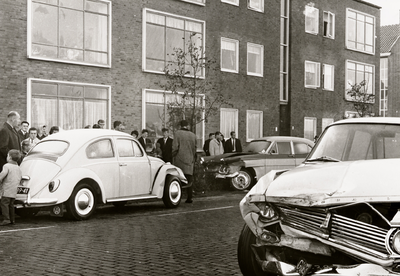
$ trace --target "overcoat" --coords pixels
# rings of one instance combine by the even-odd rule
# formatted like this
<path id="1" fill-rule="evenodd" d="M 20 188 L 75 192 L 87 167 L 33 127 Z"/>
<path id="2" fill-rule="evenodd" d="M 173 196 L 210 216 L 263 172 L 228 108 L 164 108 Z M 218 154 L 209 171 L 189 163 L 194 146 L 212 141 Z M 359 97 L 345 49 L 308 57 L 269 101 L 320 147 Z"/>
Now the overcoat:
<path id="1" fill-rule="evenodd" d="M 183 173 L 189 175 L 193 175 L 194 168 L 194 164 L 196 159 L 196 135 L 188 130 L 183 128 L 177 131 L 174 135 L 173 143 L 172 144 L 172 148 L 173 164 L 181 169 L 182 169 Z"/>
<path id="2" fill-rule="evenodd" d="M 17 132 L 11 125 L 6 122 L 5 122 L 2 129 L 0 131 L 0 171 L 2 170 L 3 166 L 3 165 L 7 163 L 7 155 L 9 150 L 14 149 L 21 151 L 21 142 L 19 136 Z"/>

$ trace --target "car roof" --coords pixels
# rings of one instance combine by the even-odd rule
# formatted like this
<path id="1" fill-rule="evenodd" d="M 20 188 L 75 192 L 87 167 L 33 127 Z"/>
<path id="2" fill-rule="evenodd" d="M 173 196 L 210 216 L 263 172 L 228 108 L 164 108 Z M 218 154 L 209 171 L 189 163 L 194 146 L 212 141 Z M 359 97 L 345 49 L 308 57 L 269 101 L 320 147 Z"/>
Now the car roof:
<path id="1" fill-rule="evenodd" d="M 260 141 L 267 141 L 265 140 L 272 141 L 300 141 L 304 142 L 305 141 L 313 143 L 312 141 L 306 138 L 290 136 L 268 136 L 259 138 L 256 139 L 251 141 L 251 142 Z"/>
<path id="2" fill-rule="evenodd" d="M 400 117 L 364 117 L 360 118 L 354 118 L 341 120 L 333 123 L 331 125 L 343 124 L 354 123 L 365 123 L 384 124 L 399 124 L 400 126 Z"/>
<path id="3" fill-rule="evenodd" d="M 114 130 L 104 129 L 77 129 L 73 130 L 61 131 L 57 133 L 50 135 L 42 140 L 61 140 L 71 142 L 78 142 L 79 144 L 83 144 L 93 139 L 100 137 L 107 137 L 111 136 L 128 137 L 133 138 L 132 136 L 126 133 Z"/>

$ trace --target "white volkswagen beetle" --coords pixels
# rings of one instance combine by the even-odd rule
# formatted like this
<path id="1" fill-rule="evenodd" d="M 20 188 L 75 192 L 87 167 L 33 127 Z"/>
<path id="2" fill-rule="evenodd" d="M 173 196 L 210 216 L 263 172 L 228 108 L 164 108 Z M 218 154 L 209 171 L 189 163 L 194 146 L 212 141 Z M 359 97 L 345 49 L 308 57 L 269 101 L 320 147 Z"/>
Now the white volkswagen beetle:
<path id="1" fill-rule="evenodd" d="M 22 178 L 15 203 L 17 214 L 23 216 L 34 215 L 43 207 L 49 208 L 53 214 L 61 216 L 65 209 L 70 218 L 77 220 L 88 219 L 95 211 L 96 203 L 112 203 L 116 206 L 123 206 L 127 201 L 147 199 L 162 199 L 165 205 L 170 208 L 177 207 L 180 203 L 182 195 L 182 189 L 187 185 L 187 181 L 182 171 L 178 168 L 157 158 L 148 156 L 138 142 L 132 136 L 119 131 L 96 129 L 82 129 L 65 131 L 51 135 L 42 140 L 30 151 L 21 164 Z"/>

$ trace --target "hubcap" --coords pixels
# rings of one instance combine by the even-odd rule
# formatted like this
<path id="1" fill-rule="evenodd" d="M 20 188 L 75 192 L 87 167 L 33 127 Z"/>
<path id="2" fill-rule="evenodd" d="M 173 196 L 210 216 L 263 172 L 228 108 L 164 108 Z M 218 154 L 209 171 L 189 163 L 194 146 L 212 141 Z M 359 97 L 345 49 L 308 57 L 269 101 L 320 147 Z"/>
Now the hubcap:
<path id="1" fill-rule="evenodd" d="M 245 189 L 249 187 L 251 182 L 251 177 L 247 172 L 241 171 L 238 176 L 236 176 L 233 180 L 233 184 L 235 187 L 236 188 L 241 190 Z"/>
<path id="2" fill-rule="evenodd" d="M 181 188 L 178 181 L 173 181 L 170 186 L 169 191 L 169 196 L 172 203 L 177 204 L 179 201 L 181 197 Z"/>
<path id="3" fill-rule="evenodd" d="M 94 198 L 93 194 L 89 189 L 85 188 L 80 190 L 79 190 L 75 198 L 75 208 L 77 212 L 81 215 L 87 215 L 92 209 L 94 205 Z"/>

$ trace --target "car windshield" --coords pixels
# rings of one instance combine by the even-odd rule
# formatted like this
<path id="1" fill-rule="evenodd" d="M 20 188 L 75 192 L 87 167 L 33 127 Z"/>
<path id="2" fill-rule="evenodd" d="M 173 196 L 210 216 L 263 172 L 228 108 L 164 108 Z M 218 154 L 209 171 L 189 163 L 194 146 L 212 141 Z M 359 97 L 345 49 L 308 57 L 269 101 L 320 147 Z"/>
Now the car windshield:
<path id="1" fill-rule="evenodd" d="M 52 155 L 59 157 L 63 155 L 69 147 L 69 143 L 68 143 L 64 141 L 55 141 L 49 140 L 51 141 L 44 141 L 36 145 L 29 153 L 29 155 L 37 154 L 41 154 Z"/>
<path id="2" fill-rule="evenodd" d="M 400 125 L 390 125 L 357 123 L 352 124 L 348 124 L 334 125 L 328 128 L 318 142 L 307 159 L 307 161 L 320 161 L 327 162 L 350 161 L 360 160 L 379 159 L 400 158 Z"/>
<path id="3" fill-rule="evenodd" d="M 247 146 L 247 150 L 245 151 L 250 152 L 257 153 L 262 152 L 267 150 L 271 143 L 270 141 L 265 141 L 259 140 L 261 141 L 253 141 Z"/>

